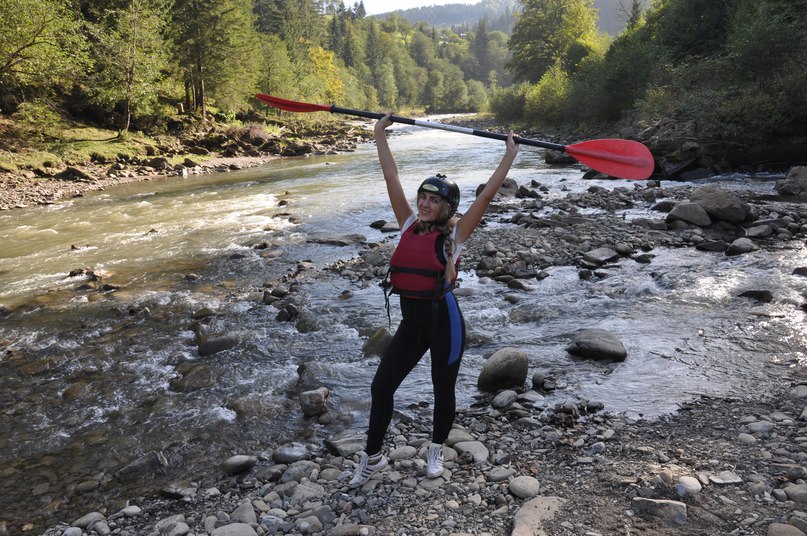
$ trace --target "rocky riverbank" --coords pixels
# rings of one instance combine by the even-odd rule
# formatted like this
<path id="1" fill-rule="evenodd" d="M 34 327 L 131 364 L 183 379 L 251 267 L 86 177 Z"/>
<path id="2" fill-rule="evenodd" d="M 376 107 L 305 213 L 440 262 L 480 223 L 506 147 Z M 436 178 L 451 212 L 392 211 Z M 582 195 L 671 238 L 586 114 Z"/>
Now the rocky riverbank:
<path id="1" fill-rule="evenodd" d="M 302 534 L 357 535 L 389 534 L 588 535 L 627 534 L 686 535 L 714 534 L 795 536 L 806 533 L 807 472 L 804 467 L 807 450 L 804 427 L 807 385 L 794 386 L 783 377 L 782 390 L 730 400 L 705 399 L 682 407 L 677 414 L 651 423 L 603 413 L 597 404 L 574 399 L 549 408 L 543 403 L 541 378 L 534 378 L 533 390 L 503 390 L 494 398 L 481 398 L 476 407 L 460 411 L 446 448 L 446 472 L 437 479 L 425 478 L 424 450 L 428 443 L 429 409 L 422 407 L 422 417 L 396 423 L 388 435 L 390 466 L 356 491 L 346 486 L 364 441 L 359 437 L 338 438 L 321 445 L 290 443 L 268 451 L 235 456 L 210 469 L 219 476 L 204 482 L 181 482 L 160 491 L 159 497 L 139 498 L 86 515 L 46 531 L 45 536 L 80 536 L 84 534 L 253 536 L 257 534 Z"/>
<path id="2" fill-rule="evenodd" d="M 807 432 L 807 379 L 802 362 L 769 363 L 766 373 L 776 378 L 777 389 L 745 391 L 720 399 L 702 397 L 682 406 L 677 413 L 653 421 L 612 414 L 598 402 L 573 398 L 549 404 L 545 397 L 559 385 L 540 371 L 527 378 L 526 367 L 507 365 L 504 371 L 523 370 L 523 374 L 478 397 L 477 404 L 461 409 L 447 447 L 447 469 L 441 478 L 425 479 L 423 451 L 428 439 L 431 409 L 427 406 L 411 408 L 416 417 L 397 419 L 386 440 L 391 466 L 357 491 L 346 486 L 363 444 L 362 436 L 333 437 L 322 444 L 288 442 L 260 452 L 243 452 L 227 460 L 212 460 L 208 477 L 176 482 L 149 495 L 103 505 L 96 511 L 48 529 L 44 535 L 118 534 L 122 535 L 387 534 L 593 535 L 622 534 L 696 535 L 713 534 L 796 536 L 807 533 Z M 655 248 L 697 248 L 706 254 L 743 255 L 760 248 L 802 248 L 807 231 L 805 168 L 796 168 L 768 194 L 734 193 L 713 186 L 665 188 L 652 181 L 635 188 L 597 188 L 549 202 L 541 184 L 507 185 L 487 218 L 507 225 L 479 229 L 463 254 L 466 263 L 481 277 L 506 286 L 516 303 L 550 266 L 577 266 L 581 278 L 608 277 L 608 265 L 617 262 L 651 262 Z M 392 246 L 382 243 L 328 269 L 358 282 L 378 280 Z M 639 203 L 652 205 L 657 216 L 627 222 L 613 212 Z M 283 312 L 296 303 L 295 293 L 306 292 L 304 283 L 271 304 Z M 760 304 L 775 299 L 775 289 L 759 289 L 746 297 Z M 489 357 L 489 363 L 521 359 L 517 348 Z M 301 407 L 309 396 L 327 408 L 327 390 L 300 394 Z M 139 464 L 142 471 L 158 471 L 161 463 L 157 454 Z M 316 272 L 303 270 L 298 277 L 316 279 Z M 302 409 L 314 419 L 323 418 L 319 411 Z M 794 275 L 807 276 L 807 266 Z"/>
<path id="3" fill-rule="evenodd" d="M 299 132 L 293 136 L 269 135 L 261 127 L 223 130 L 212 130 L 208 132 L 177 137 L 172 144 L 159 147 L 149 147 L 148 154 L 141 157 L 119 157 L 111 162 L 99 157 L 90 161 L 61 166 L 41 167 L 11 172 L 0 170 L 0 210 L 52 204 L 61 200 L 84 196 L 87 192 L 100 191 L 112 186 L 137 181 L 156 180 L 179 176 L 188 178 L 210 172 L 226 172 L 259 166 L 283 156 L 301 156 L 315 154 L 330 154 L 355 150 L 356 144 L 369 140 L 370 132 L 357 124 L 347 123 L 326 129 Z"/>

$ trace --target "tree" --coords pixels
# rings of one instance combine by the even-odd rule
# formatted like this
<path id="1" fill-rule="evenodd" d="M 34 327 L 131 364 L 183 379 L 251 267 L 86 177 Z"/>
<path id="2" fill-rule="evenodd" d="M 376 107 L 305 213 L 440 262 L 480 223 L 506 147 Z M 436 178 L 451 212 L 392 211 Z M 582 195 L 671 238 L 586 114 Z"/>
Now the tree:
<path id="1" fill-rule="evenodd" d="M 517 19 L 509 45 L 512 57 L 507 66 L 518 79 L 537 82 L 549 68 L 559 61 L 563 61 L 572 43 L 593 40 L 596 36 L 596 13 L 592 6 L 592 0 L 524 0 L 524 10 Z"/>
<path id="2" fill-rule="evenodd" d="M 713 2 L 705 2 L 701 0 L 665 0 L 656 7 L 658 30 L 657 41 L 675 61 L 688 57 L 705 57 L 716 53 L 725 44 L 732 16 L 741 0 L 724 0 Z"/>
<path id="3" fill-rule="evenodd" d="M 334 53 L 317 46 L 313 46 L 308 49 L 309 54 L 307 59 L 296 64 L 299 82 L 298 90 L 304 98 L 327 102 L 342 102 L 344 98 L 344 85 L 334 61 L 335 57 Z"/>
<path id="4" fill-rule="evenodd" d="M 93 78 L 94 82 L 89 90 L 92 100 L 113 109 L 119 102 L 123 108 L 123 131 L 128 132 L 133 114 L 149 113 L 153 110 L 168 61 L 167 46 L 162 37 L 166 22 L 165 15 L 167 7 L 164 0 L 129 0 L 126 6 L 107 12 L 102 25 L 96 26 L 94 52 L 96 68 Z"/>
<path id="5" fill-rule="evenodd" d="M 12 108 L 27 98 L 47 95 L 59 87 L 67 88 L 86 71 L 89 64 L 88 45 L 81 31 L 81 22 L 63 0 L 1 0 L 0 5 L 0 109 Z"/>
<path id="6" fill-rule="evenodd" d="M 469 46 L 469 50 L 476 60 L 477 63 L 474 77 L 478 80 L 486 78 L 491 69 L 490 44 L 490 37 L 487 31 L 487 23 L 486 19 L 481 19 L 478 24 L 472 40 Z"/>
<path id="7" fill-rule="evenodd" d="M 436 53 L 434 41 L 429 37 L 420 31 L 416 31 L 412 36 L 409 47 L 411 56 L 420 67 L 428 67 L 434 60 L 436 56 Z"/>
<path id="8" fill-rule="evenodd" d="M 285 41 L 293 62 L 304 61 L 308 56 L 307 47 L 313 45 L 321 45 L 326 32 L 325 19 L 320 15 L 314 0 L 255 0 L 254 9 L 258 31 L 277 35 Z"/>
<path id="9" fill-rule="evenodd" d="M 251 0 L 176 0 L 173 13 L 177 34 L 176 60 L 183 72 L 186 90 L 186 103 L 189 110 L 201 109 L 203 116 L 207 115 L 207 94 L 211 95 L 219 106 L 228 111 L 234 111 L 245 108 L 255 92 L 260 75 L 259 59 L 255 51 L 260 50 L 260 41 L 254 27 L 254 18 Z"/>
<path id="10" fill-rule="evenodd" d="M 370 19 L 367 29 L 367 34 L 365 54 L 365 62 L 374 77 L 379 78 L 386 56 L 378 26 L 374 20 Z"/>
<path id="11" fill-rule="evenodd" d="M 262 91 L 281 97 L 285 96 L 292 97 L 294 92 L 295 80 L 294 67 L 290 60 L 286 46 L 277 35 L 264 35 L 262 39 L 262 52 L 261 57 L 262 61 L 260 85 Z"/>

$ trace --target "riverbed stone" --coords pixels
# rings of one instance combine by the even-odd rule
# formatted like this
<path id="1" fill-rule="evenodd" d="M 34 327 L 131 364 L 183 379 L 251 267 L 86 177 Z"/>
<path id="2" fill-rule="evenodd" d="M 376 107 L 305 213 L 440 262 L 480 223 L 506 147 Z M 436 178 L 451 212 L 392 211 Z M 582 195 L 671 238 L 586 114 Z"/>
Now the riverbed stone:
<path id="1" fill-rule="evenodd" d="M 788 498 L 793 501 L 800 504 L 807 504 L 807 484 L 793 484 L 783 488 Z"/>
<path id="2" fill-rule="evenodd" d="M 602 247 L 584 253 L 583 258 L 589 262 L 597 265 L 601 265 L 618 260 L 621 256 L 618 252 L 606 247 Z"/>
<path id="3" fill-rule="evenodd" d="M 290 464 L 297 461 L 311 459 L 311 452 L 307 445 L 297 442 L 291 442 L 280 446 L 273 452 L 272 459 L 277 463 L 281 463 Z"/>
<path id="4" fill-rule="evenodd" d="M 204 357 L 216 354 L 217 353 L 231 349 L 238 345 L 240 341 L 239 335 L 234 334 L 225 334 L 221 335 L 213 335 L 206 338 L 198 344 L 198 352 L 200 356 Z"/>
<path id="5" fill-rule="evenodd" d="M 631 502 L 633 508 L 644 514 L 650 515 L 664 519 L 674 525 L 684 525 L 687 520 L 687 508 L 686 504 L 679 501 L 652 499 L 641 497 L 634 497 Z"/>
<path id="6" fill-rule="evenodd" d="M 699 480 L 696 478 L 687 476 L 680 477 L 676 486 L 677 494 L 681 497 L 698 494 L 702 491 L 702 486 Z"/>
<path id="7" fill-rule="evenodd" d="M 504 390 L 499 393 L 495 397 L 492 402 L 492 406 L 497 409 L 502 409 L 506 408 L 516 401 L 518 394 L 515 390 Z"/>
<path id="8" fill-rule="evenodd" d="M 366 438 L 358 436 L 348 436 L 346 437 L 335 437 L 324 440 L 324 447 L 332 454 L 336 456 L 346 457 L 350 457 L 365 448 Z"/>
<path id="9" fill-rule="evenodd" d="M 296 505 L 302 505 L 307 502 L 325 497 L 325 491 L 322 485 L 308 481 L 304 481 L 295 487 L 290 499 L 291 504 Z"/>
<path id="10" fill-rule="evenodd" d="M 766 436 L 770 434 L 774 429 L 774 423 L 767 421 L 758 421 L 747 424 L 747 427 L 752 434 Z"/>
<path id="11" fill-rule="evenodd" d="M 314 460 L 299 460 L 292 463 L 286 468 L 279 480 L 280 483 L 299 482 L 306 478 L 312 478 L 313 473 L 319 471 L 320 467 Z"/>
<path id="12" fill-rule="evenodd" d="M 189 528 L 186 522 L 186 518 L 184 514 L 177 514 L 162 519 L 156 523 L 155 522 L 154 529 L 161 535 L 172 534 L 176 536 L 180 536 L 188 532 Z"/>
<path id="13" fill-rule="evenodd" d="M 328 401 L 330 394 L 330 390 L 326 387 L 322 386 L 316 389 L 307 391 L 300 393 L 299 398 L 303 414 L 307 417 L 312 417 L 322 415 L 328 411 Z"/>
<path id="14" fill-rule="evenodd" d="M 511 348 L 503 348 L 497 351 L 486 360 L 478 377 L 477 386 L 482 391 L 494 391 L 517 387 L 522 387 L 526 379 L 528 371 L 528 361 L 526 353 L 522 350 Z"/>
<path id="15" fill-rule="evenodd" d="M 245 499 L 230 515 L 230 521 L 239 523 L 252 524 L 257 523 L 257 515 L 251 501 Z"/>
<path id="16" fill-rule="evenodd" d="M 540 484 L 538 480 L 530 476 L 522 475 L 524 476 L 519 476 L 510 481 L 509 485 L 509 489 L 512 494 L 522 499 L 529 499 L 538 495 L 540 491 Z"/>
<path id="17" fill-rule="evenodd" d="M 700 205 L 696 203 L 679 203 L 669 212 L 665 218 L 666 223 L 676 222 L 679 221 L 702 227 L 706 227 L 711 226 L 712 222 L 706 210 Z"/>
<path id="18" fill-rule="evenodd" d="M 508 467 L 494 467 L 488 475 L 488 479 L 493 482 L 500 482 L 508 480 L 512 476 L 514 476 L 516 472 L 515 469 Z"/>
<path id="19" fill-rule="evenodd" d="M 249 455 L 234 455 L 223 462 L 222 466 L 222 470 L 229 474 L 237 474 L 248 470 L 255 466 L 258 461 L 257 457 Z"/>
<path id="20" fill-rule="evenodd" d="M 732 485 L 739 484 L 743 482 L 742 478 L 735 473 L 731 471 L 725 470 L 727 471 L 722 471 L 717 474 L 713 474 L 709 475 L 709 482 L 719 485 Z"/>
<path id="21" fill-rule="evenodd" d="M 409 445 L 406 445 L 396 448 L 389 453 L 388 457 L 389 461 L 395 461 L 408 460 L 413 458 L 417 456 L 417 449 L 413 446 Z"/>
<path id="22" fill-rule="evenodd" d="M 725 254 L 729 256 L 734 256 L 749 253 L 758 249 L 751 239 L 744 237 L 737 239 L 730 243 L 726 250 Z"/>
<path id="23" fill-rule="evenodd" d="M 459 442 L 453 445 L 453 447 L 459 454 L 463 454 L 467 453 L 471 455 L 473 459 L 476 463 L 485 463 L 488 461 L 489 451 L 481 441 L 465 441 L 463 442 Z"/>
<path id="24" fill-rule="evenodd" d="M 771 523 L 767 528 L 766 536 L 805 536 L 805 532 L 794 526 L 790 524 L 780 523 Z"/>
<path id="25" fill-rule="evenodd" d="M 530 500 L 525 503 L 519 508 L 514 517 L 511 536 L 539 536 L 547 533 L 542 529 L 545 522 L 553 518 L 564 504 L 566 500 L 559 497 L 549 496 L 547 497 L 537 497 Z"/>
<path id="26" fill-rule="evenodd" d="M 249 524 L 241 523 L 234 523 L 222 526 L 215 529 L 211 532 L 210 536 L 257 536 L 256 531 Z"/>
<path id="27" fill-rule="evenodd" d="M 807 166 L 794 166 L 789 171 L 785 179 L 777 181 L 773 189 L 781 195 L 803 196 L 807 197 Z"/>
<path id="28" fill-rule="evenodd" d="M 387 327 L 383 327 L 377 329 L 367 340 L 362 347 L 364 354 L 370 356 L 370 355 L 381 356 L 385 353 L 392 340 L 392 335 Z"/>
<path id="29" fill-rule="evenodd" d="M 182 392 L 194 391 L 215 385 L 217 378 L 216 373 L 207 365 L 203 363 L 198 363 L 186 362 L 177 367 L 177 371 L 182 375 L 172 380 L 170 386 L 173 391 Z"/>
<path id="30" fill-rule="evenodd" d="M 72 526 L 83 528 L 87 528 L 91 526 L 100 521 L 106 520 L 106 517 L 102 513 L 98 512 L 91 512 L 81 517 L 73 522 Z"/>
<path id="31" fill-rule="evenodd" d="M 123 481 L 131 480 L 141 478 L 145 475 L 150 475 L 161 472 L 169 465 L 168 460 L 162 451 L 151 451 L 131 462 L 116 472 L 114 476 Z"/>
<path id="32" fill-rule="evenodd" d="M 740 223 L 747 219 L 751 213 L 751 209 L 750 205 L 731 193 L 712 186 L 702 186 L 693 191 L 689 199 L 704 208 L 704 209 L 712 219 L 725 221 L 733 223 Z"/>
<path id="33" fill-rule="evenodd" d="M 601 359 L 621 361 L 627 356 L 627 352 L 619 339 L 611 333 L 605 330 L 596 328 L 582 330 L 576 334 L 567 348 L 567 352 L 580 357 L 600 360 Z"/>
<path id="34" fill-rule="evenodd" d="M 447 445 L 452 446 L 459 442 L 463 442 L 474 441 L 475 439 L 472 435 L 465 430 L 460 428 L 455 428 L 450 429 L 446 442 Z"/>

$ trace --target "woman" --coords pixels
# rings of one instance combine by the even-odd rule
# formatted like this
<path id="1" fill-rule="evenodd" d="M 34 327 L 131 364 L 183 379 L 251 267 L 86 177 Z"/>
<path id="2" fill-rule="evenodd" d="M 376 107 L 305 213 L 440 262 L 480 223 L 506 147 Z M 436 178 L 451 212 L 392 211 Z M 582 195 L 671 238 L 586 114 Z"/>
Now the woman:
<path id="1" fill-rule="evenodd" d="M 390 261 L 390 281 L 393 292 L 400 294 L 402 320 L 390 345 L 381 360 L 371 386 L 372 396 L 367 446 L 350 482 L 351 487 L 361 486 L 376 472 L 386 467 L 387 461 L 381 452 L 384 436 L 392 418 L 395 391 L 427 351 L 431 353 L 431 373 L 435 399 L 432 438 L 427 455 L 427 477 L 435 478 L 443 474 L 443 445 L 453 424 L 455 413 L 455 386 L 464 347 L 464 322 L 452 290 L 456 277 L 456 268 L 462 246 L 480 222 L 491 201 L 505 179 L 519 149 L 511 132 L 507 138 L 505 154 L 484 188 L 461 218 L 455 215 L 459 202 L 459 188 L 442 174 L 426 179 L 418 189 L 416 213 L 406 198 L 399 178 L 397 166 L 389 147 L 385 131 L 392 123 L 388 114 L 375 124 L 374 137 L 393 212 L 402 231 L 400 241 Z"/>

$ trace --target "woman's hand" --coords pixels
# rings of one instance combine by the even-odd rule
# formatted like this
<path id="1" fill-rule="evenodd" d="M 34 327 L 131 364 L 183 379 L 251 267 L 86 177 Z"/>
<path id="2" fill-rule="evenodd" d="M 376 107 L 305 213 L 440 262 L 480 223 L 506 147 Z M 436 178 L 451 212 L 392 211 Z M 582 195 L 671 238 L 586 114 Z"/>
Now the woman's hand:
<path id="1" fill-rule="evenodd" d="M 391 115 L 392 115 L 390 111 L 377 121 L 374 127 L 374 132 L 376 136 L 380 135 L 384 135 L 384 130 L 394 123 L 390 120 Z"/>
<path id="2" fill-rule="evenodd" d="M 520 145 L 514 141 L 514 132 L 511 130 L 508 135 L 506 142 L 506 154 L 510 154 L 514 156 L 519 152 Z"/>

